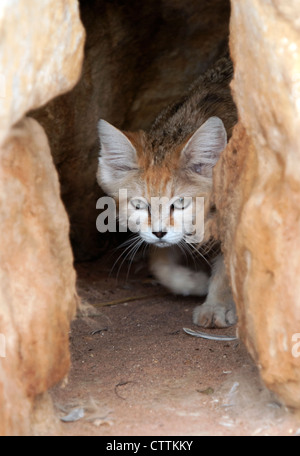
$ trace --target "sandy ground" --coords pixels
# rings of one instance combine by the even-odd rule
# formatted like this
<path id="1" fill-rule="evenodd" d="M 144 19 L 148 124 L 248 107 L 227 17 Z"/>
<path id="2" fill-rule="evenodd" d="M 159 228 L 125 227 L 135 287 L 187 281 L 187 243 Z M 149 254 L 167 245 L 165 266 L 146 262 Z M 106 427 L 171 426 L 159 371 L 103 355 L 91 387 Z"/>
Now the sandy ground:
<path id="1" fill-rule="evenodd" d="M 150 277 L 146 269 L 137 270 L 137 265 L 132 265 L 130 275 L 126 278 L 127 265 L 122 268 L 117 281 L 114 275 L 109 277 L 110 266 L 103 261 L 78 265 L 78 291 L 84 301 L 97 307 L 87 316 L 78 317 L 73 323 L 70 338 L 72 365 L 68 380 L 51 391 L 57 413 L 61 418 L 73 412 L 83 415 L 78 421 L 64 422 L 62 426 L 64 435 L 135 436 L 269 435 L 300 435 L 300 418 L 288 410 L 262 385 L 256 368 L 241 341 L 222 342 L 195 338 L 184 333 L 183 328 L 199 329 L 192 324 L 192 310 L 199 302 L 199 298 L 185 298 L 169 294 Z M 222 330 L 209 330 L 210 333 L 235 335 L 237 329 L 232 327 Z M 108 301 L 111 305 L 101 306 Z"/>

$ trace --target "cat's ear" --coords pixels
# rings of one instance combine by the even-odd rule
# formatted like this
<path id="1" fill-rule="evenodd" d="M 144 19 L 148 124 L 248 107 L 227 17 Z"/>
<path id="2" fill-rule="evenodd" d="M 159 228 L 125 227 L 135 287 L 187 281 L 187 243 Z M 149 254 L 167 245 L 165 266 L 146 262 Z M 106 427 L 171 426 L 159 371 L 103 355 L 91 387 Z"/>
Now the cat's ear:
<path id="1" fill-rule="evenodd" d="M 221 119 L 217 117 L 210 117 L 206 122 L 199 127 L 186 144 L 182 151 L 182 157 L 185 167 L 190 169 L 196 173 L 208 177 L 212 177 L 212 169 L 216 163 L 221 153 L 227 144 L 227 134 L 223 123 Z"/>
<path id="2" fill-rule="evenodd" d="M 97 175 L 98 183 L 102 186 L 104 190 L 108 189 L 112 186 L 115 187 L 117 182 L 124 178 L 128 172 L 134 169 L 137 169 L 137 157 L 136 150 L 131 142 L 126 135 L 106 121 L 101 119 L 98 124 L 98 129 L 101 145 Z"/>

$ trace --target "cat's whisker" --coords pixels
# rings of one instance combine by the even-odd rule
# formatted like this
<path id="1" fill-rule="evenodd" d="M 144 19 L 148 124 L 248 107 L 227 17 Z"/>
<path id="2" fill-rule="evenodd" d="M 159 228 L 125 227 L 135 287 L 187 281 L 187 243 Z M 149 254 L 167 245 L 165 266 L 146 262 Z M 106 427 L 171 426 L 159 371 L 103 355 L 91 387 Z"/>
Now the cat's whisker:
<path id="1" fill-rule="evenodd" d="M 219 248 L 215 241 L 212 239 L 211 239 L 205 243 L 201 245 L 201 244 L 197 246 L 197 249 L 201 251 L 203 255 L 207 255 L 208 253 L 214 256 L 218 253 Z"/>
<path id="2" fill-rule="evenodd" d="M 199 249 L 195 247 L 192 243 L 188 243 L 188 244 L 197 256 L 197 254 L 210 266 L 211 266 L 210 262 L 207 259 L 200 251 Z"/>
<path id="3" fill-rule="evenodd" d="M 197 266 L 195 258 L 196 255 L 195 254 L 192 250 L 190 250 L 187 243 L 183 240 L 181 240 L 180 243 L 182 247 L 185 252 L 185 254 L 186 258 L 188 253 L 190 259 L 191 258 L 192 258 L 194 265 L 195 269 Z"/>
<path id="4" fill-rule="evenodd" d="M 186 243 L 183 239 L 177 244 L 181 251 L 184 255 L 186 260 L 186 264 L 188 265 L 188 253 L 190 258 L 191 255 L 189 254 L 191 253 L 187 247 L 186 244 Z M 194 263 L 195 265 L 195 262 Z"/>
<path id="5" fill-rule="evenodd" d="M 130 261 L 129 264 L 126 277 L 126 281 L 128 280 L 129 274 L 133 260 L 136 254 L 141 246 L 144 242 L 144 240 L 140 239 L 140 242 L 135 244 L 134 248 L 131 251 Z"/>
<path id="6" fill-rule="evenodd" d="M 110 276 L 111 276 L 115 267 L 118 262 L 127 251 L 127 253 L 121 263 L 121 264 L 118 269 L 116 279 L 118 279 L 119 273 L 122 266 L 124 262 L 130 253 L 132 249 L 139 241 L 139 236 L 137 235 L 131 242 L 125 249 L 118 257 L 115 261 L 110 271 L 109 277 Z M 129 253 L 128 251 L 129 249 Z"/>
<path id="7" fill-rule="evenodd" d="M 135 240 L 139 238 L 139 235 L 137 234 L 133 234 L 135 235 L 130 236 L 130 238 L 126 240 L 121 244 L 114 248 L 113 251 L 116 251 L 121 249 L 130 244 Z"/>
<path id="8" fill-rule="evenodd" d="M 118 269 L 117 274 L 117 278 L 118 278 L 120 271 L 125 261 L 129 258 L 131 258 L 132 253 L 134 250 L 136 246 L 140 244 L 140 239 L 136 239 L 126 250 L 127 251 L 128 249 L 128 251 L 125 256 L 122 260 L 122 261 Z M 128 278 L 128 273 L 126 276 L 126 282 Z"/>
<path id="9" fill-rule="evenodd" d="M 195 263 L 195 260 L 196 262 L 195 257 L 200 257 L 199 252 L 196 251 L 196 249 L 192 248 L 190 243 L 185 243 L 186 248 L 189 253 L 190 257 L 192 258 Z"/>
<path id="10" fill-rule="evenodd" d="M 143 252 L 142 253 L 143 259 L 145 257 L 147 249 L 148 249 L 149 245 L 149 244 L 145 242 L 144 245 Z"/>

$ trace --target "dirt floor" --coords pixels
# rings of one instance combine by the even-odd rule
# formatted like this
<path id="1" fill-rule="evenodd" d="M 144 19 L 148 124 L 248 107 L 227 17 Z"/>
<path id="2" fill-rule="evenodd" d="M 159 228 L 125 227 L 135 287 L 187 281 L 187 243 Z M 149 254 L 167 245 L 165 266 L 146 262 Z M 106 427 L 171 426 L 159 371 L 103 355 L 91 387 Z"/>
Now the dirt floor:
<path id="1" fill-rule="evenodd" d="M 147 271 L 136 264 L 131 266 L 131 272 L 127 278 L 127 264 L 122 267 L 117 281 L 114 273 L 109 277 L 111 266 L 102 262 L 78 264 L 78 289 L 83 301 L 96 306 L 96 310 L 73 321 L 70 337 L 72 366 L 67 382 L 57 386 L 51 391 L 58 417 L 68 417 L 71 412 L 71 421 L 62 423 L 64 435 L 137 436 L 269 435 L 300 435 L 300 420 L 294 413 L 288 410 L 262 385 L 256 368 L 240 341 L 223 342 L 200 339 L 186 334 L 182 327 L 198 330 L 192 323 L 192 310 L 199 302 L 199 298 L 185 298 L 169 294 L 150 277 Z M 209 332 L 235 336 L 236 328 L 232 327 L 221 330 L 209 330 Z M 104 302 L 111 305 L 102 306 Z"/>

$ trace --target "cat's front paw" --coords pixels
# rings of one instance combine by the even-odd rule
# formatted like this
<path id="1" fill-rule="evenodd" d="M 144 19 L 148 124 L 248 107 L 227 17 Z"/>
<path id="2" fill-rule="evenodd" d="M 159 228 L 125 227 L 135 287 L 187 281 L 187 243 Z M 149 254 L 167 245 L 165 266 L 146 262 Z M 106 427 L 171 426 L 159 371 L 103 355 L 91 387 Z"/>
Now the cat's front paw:
<path id="1" fill-rule="evenodd" d="M 202 305 L 198 306 L 194 309 L 193 316 L 193 323 L 199 326 L 205 327 L 216 328 L 222 328 L 234 325 L 237 321 L 235 306 L 234 302 L 222 303 L 211 303 L 206 301 Z"/>

